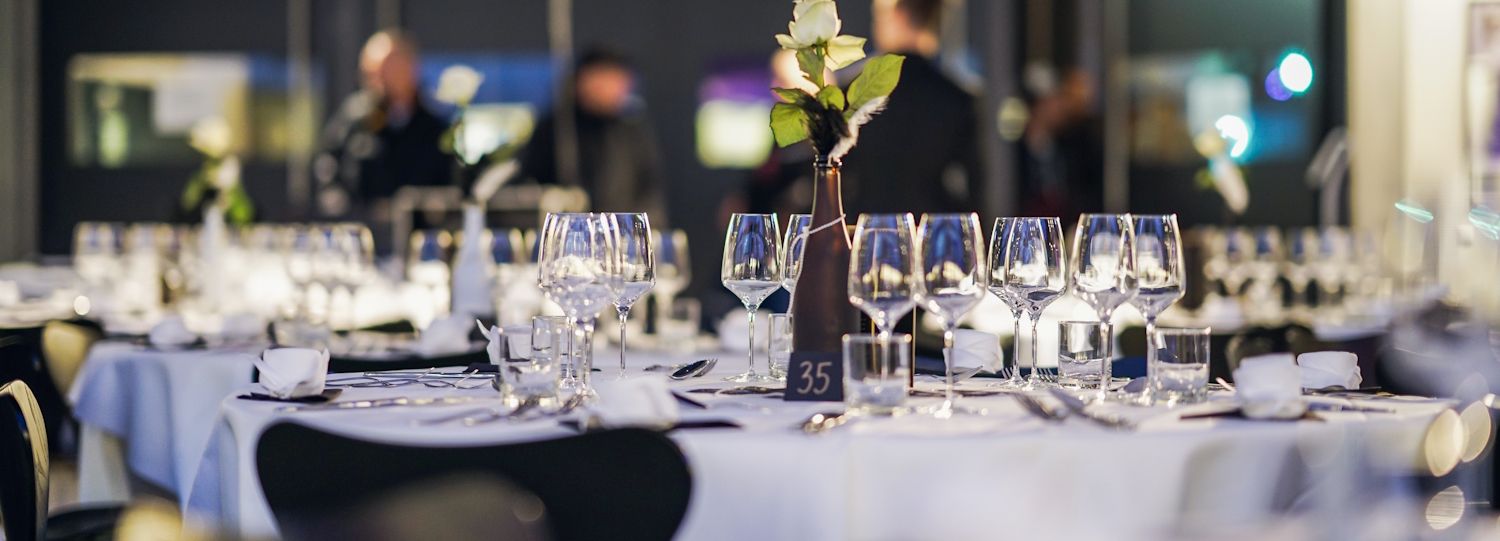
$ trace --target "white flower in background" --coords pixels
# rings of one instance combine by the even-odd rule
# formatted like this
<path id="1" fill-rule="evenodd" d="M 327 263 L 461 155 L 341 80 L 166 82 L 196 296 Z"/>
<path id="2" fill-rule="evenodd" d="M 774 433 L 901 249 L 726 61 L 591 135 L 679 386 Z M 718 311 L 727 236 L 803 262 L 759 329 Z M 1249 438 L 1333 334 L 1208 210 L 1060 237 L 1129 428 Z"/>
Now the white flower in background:
<path id="1" fill-rule="evenodd" d="M 232 134 L 229 125 L 222 117 L 210 116 L 199 120 L 192 126 L 189 136 L 189 143 L 191 147 L 210 157 L 218 158 L 226 155 L 232 144 Z"/>
<path id="2" fill-rule="evenodd" d="M 438 87 L 434 96 L 438 101 L 462 107 L 468 105 L 473 98 L 483 81 L 483 75 L 469 66 L 458 64 L 444 69 L 440 76 Z"/>
<path id="3" fill-rule="evenodd" d="M 218 189 L 222 191 L 226 191 L 236 186 L 240 183 L 241 175 L 241 167 L 238 158 L 234 156 L 229 156 L 220 163 L 209 180 Z"/>
<path id="4" fill-rule="evenodd" d="M 838 35 L 841 25 L 834 0 L 798 0 L 794 7 L 794 19 L 789 24 L 789 34 L 777 34 L 776 39 L 783 48 L 792 49 L 801 49 L 828 42 Z"/>

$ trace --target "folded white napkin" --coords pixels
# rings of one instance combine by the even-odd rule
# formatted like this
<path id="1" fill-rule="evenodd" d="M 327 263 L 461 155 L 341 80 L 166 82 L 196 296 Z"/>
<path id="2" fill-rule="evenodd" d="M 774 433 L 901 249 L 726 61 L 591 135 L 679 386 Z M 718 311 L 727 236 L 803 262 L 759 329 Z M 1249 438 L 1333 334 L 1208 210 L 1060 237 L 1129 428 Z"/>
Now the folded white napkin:
<path id="1" fill-rule="evenodd" d="M 259 383 L 273 396 L 284 399 L 315 395 L 323 392 L 330 356 L 328 349 L 318 350 L 304 348 L 278 348 L 265 350 L 254 364 L 260 370 Z"/>
<path id="2" fill-rule="evenodd" d="M 1245 358 L 1233 373 L 1236 397 L 1246 417 L 1258 419 L 1287 419 L 1299 417 L 1306 411 L 1306 405 L 1301 398 L 1302 388 L 1300 371 L 1291 353 L 1282 353 L 1256 356 Z"/>
<path id="3" fill-rule="evenodd" d="M 721 347 L 727 351 L 736 351 L 740 348 L 747 348 L 748 338 L 747 311 L 741 308 L 732 310 L 725 315 L 718 324 L 717 329 Z M 762 351 L 767 347 L 770 332 L 769 321 L 770 311 L 758 311 L 755 324 L 756 351 Z"/>
<path id="4" fill-rule="evenodd" d="M 595 384 L 599 401 L 588 409 L 602 425 L 611 428 L 633 426 L 657 428 L 666 427 L 676 423 L 679 418 L 678 404 L 669 389 L 666 377 L 659 375 L 643 375 L 618 380 L 600 381 Z"/>
<path id="5" fill-rule="evenodd" d="M 468 338 L 473 319 L 463 315 L 455 315 L 433 321 L 420 335 L 412 350 L 425 357 L 435 357 L 463 353 L 469 351 L 469 342 Z"/>
<path id="6" fill-rule="evenodd" d="M 955 367 L 962 369 L 970 369 L 981 366 L 985 371 L 993 372 L 999 370 L 1003 365 L 1003 355 L 997 335 L 982 331 L 967 329 L 957 329 L 954 336 L 954 345 Z"/>
<path id="7" fill-rule="evenodd" d="M 1297 363 L 1300 367 L 1302 387 L 1308 389 L 1320 389 L 1333 386 L 1341 386 L 1347 389 L 1358 389 L 1363 381 L 1356 354 L 1342 351 L 1305 352 L 1297 357 Z"/>
<path id="8" fill-rule="evenodd" d="M 219 335 L 223 340 L 238 342 L 245 342 L 264 338 L 267 332 L 266 321 L 258 315 L 247 312 L 240 312 L 225 316 L 222 320 L 222 325 Z"/>
<path id="9" fill-rule="evenodd" d="M 22 299 L 22 293 L 18 283 L 10 280 L 0 280 L 0 307 L 14 305 L 20 303 Z"/>
<path id="10" fill-rule="evenodd" d="M 158 347 L 182 347 L 192 344 L 199 337 L 188 329 L 182 317 L 177 315 L 169 315 L 164 317 L 149 330 L 148 337 L 150 345 Z"/>

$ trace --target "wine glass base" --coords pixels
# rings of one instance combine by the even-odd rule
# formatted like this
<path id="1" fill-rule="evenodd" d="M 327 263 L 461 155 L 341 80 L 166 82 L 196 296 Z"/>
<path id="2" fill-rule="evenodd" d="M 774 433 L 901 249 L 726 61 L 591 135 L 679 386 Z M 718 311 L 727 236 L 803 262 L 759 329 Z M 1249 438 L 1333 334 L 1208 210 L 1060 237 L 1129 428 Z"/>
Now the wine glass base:
<path id="1" fill-rule="evenodd" d="M 765 374 L 761 374 L 753 372 L 747 372 L 726 378 L 722 381 L 740 383 L 776 383 L 784 381 L 778 378 Z"/>

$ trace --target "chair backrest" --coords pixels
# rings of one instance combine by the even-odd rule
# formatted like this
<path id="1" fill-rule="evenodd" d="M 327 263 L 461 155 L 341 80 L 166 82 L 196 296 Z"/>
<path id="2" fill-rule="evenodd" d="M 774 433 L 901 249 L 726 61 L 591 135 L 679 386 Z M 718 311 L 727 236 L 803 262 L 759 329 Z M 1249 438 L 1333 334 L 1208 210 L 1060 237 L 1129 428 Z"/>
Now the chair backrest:
<path id="1" fill-rule="evenodd" d="M 1290 324 L 1277 327 L 1253 327 L 1241 330 L 1230 339 L 1226 346 L 1224 356 L 1227 362 L 1231 380 L 1233 370 L 1237 369 L 1242 360 L 1249 357 L 1273 353 L 1302 353 L 1316 349 L 1316 341 L 1311 331 L 1305 326 Z"/>
<path id="2" fill-rule="evenodd" d="M 0 520 L 4 525 L 5 538 L 13 540 L 41 540 L 45 529 L 48 497 L 49 458 L 46 432 L 40 407 L 30 389 L 24 382 L 17 380 L 0 386 Z"/>
<path id="3" fill-rule="evenodd" d="M 97 325 L 77 322 L 56 320 L 47 323 L 42 330 L 42 352 L 46 368 L 53 382 L 61 393 L 66 393 L 71 387 L 85 360 L 92 345 L 103 337 L 103 332 Z"/>
<path id="4" fill-rule="evenodd" d="M 256 456 L 259 480 L 282 535 L 289 539 L 319 538 L 318 517 L 343 514 L 379 496 L 434 479 L 473 475 L 503 479 L 537 496 L 545 508 L 553 540 L 617 539 L 671 539 L 686 513 L 692 483 L 686 461 L 679 448 L 661 433 L 639 429 L 610 430 L 544 441 L 477 447 L 428 447 L 384 444 L 349 438 L 286 421 L 267 428 L 258 442 Z"/>

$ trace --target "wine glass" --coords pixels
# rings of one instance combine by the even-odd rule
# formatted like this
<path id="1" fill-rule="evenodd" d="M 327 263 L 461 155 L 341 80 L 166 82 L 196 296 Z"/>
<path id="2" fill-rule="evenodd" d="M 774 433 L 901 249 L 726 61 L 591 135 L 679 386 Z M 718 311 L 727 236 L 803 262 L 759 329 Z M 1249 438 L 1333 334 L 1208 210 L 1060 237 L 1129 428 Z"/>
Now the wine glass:
<path id="1" fill-rule="evenodd" d="M 960 318 L 974 308 L 984 296 L 987 279 L 987 264 L 984 253 L 982 234 L 977 214 L 923 214 L 918 231 L 916 298 L 928 312 L 938 318 L 944 329 L 945 385 L 945 401 L 933 414 L 939 418 L 949 418 L 955 413 L 953 372 L 954 364 L 954 334 Z"/>
<path id="2" fill-rule="evenodd" d="M 1307 317 L 1308 307 L 1307 293 L 1312 280 L 1320 249 L 1319 229 L 1309 227 L 1288 229 L 1285 234 L 1286 255 L 1282 265 L 1282 273 L 1291 289 L 1292 295 L 1290 309 L 1293 316 L 1299 318 Z"/>
<path id="3" fill-rule="evenodd" d="M 1342 286 L 1342 275 L 1344 267 L 1350 259 L 1352 249 L 1348 230 L 1340 227 L 1328 226 L 1320 229 L 1318 249 L 1313 265 L 1313 274 L 1317 289 L 1317 309 L 1319 313 L 1337 319 L 1339 315 L 1335 300 Z"/>
<path id="4" fill-rule="evenodd" d="M 1071 260 L 1070 270 L 1073 294 L 1094 308 L 1101 323 L 1101 341 L 1104 346 L 1101 368 L 1100 398 L 1107 396 L 1111 375 L 1113 329 L 1111 319 L 1114 311 L 1136 294 L 1131 217 L 1123 214 L 1083 214 L 1077 223 Z"/>
<path id="5" fill-rule="evenodd" d="M 1162 215 L 1132 215 L 1133 236 L 1132 255 L 1137 285 L 1136 295 L 1129 301 L 1145 318 L 1147 345 L 1147 373 L 1148 389 L 1141 397 L 1148 402 L 1157 385 L 1158 355 L 1160 345 L 1156 343 L 1156 322 L 1159 315 L 1183 296 L 1185 289 L 1185 268 L 1183 263 L 1182 244 L 1176 214 Z"/>
<path id="6" fill-rule="evenodd" d="M 866 313 L 875 324 L 881 337 L 889 338 L 895 326 L 914 306 L 916 256 L 914 242 L 914 218 L 910 213 L 900 214 L 861 214 L 855 229 L 849 269 L 848 292 L 850 303 Z"/>
<path id="7" fill-rule="evenodd" d="M 537 283 L 544 296 L 560 308 L 563 306 L 562 289 L 542 262 L 556 259 L 561 248 L 559 238 L 563 213 L 548 213 L 544 218 L 542 226 L 536 237 L 532 263 L 536 266 L 538 276 Z M 577 364 L 578 360 L 573 347 L 577 344 L 573 338 L 573 319 L 566 318 L 566 332 L 569 339 L 566 343 L 565 357 L 563 362 L 560 387 L 564 390 L 574 391 L 578 389 Z"/>
<path id="8" fill-rule="evenodd" d="M 1266 321 L 1275 321 L 1281 316 L 1278 278 L 1283 256 L 1282 235 L 1280 229 L 1269 226 L 1262 226 L 1250 229 L 1252 245 L 1251 258 L 1245 264 L 1251 279 L 1247 299 L 1259 319 Z"/>
<path id="9" fill-rule="evenodd" d="M 1001 284 L 1011 298 L 1017 299 L 1025 308 L 1031 323 L 1031 373 L 1026 384 L 1026 389 L 1041 389 L 1049 386 L 1049 378 L 1042 377 L 1039 362 L 1038 325 L 1044 309 L 1062 295 L 1068 286 L 1060 220 L 1056 218 L 1014 218 L 1004 252 L 1004 268 L 1001 274 Z"/>
<path id="10" fill-rule="evenodd" d="M 811 223 L 811 214 L 794 214 L 790 217 L 781 247 L 782 253 L 782 286 L 788 293 L 790 298 L 794 298 L 796 284 L 801 271 L 806 235 Z M 790 305 L 788 311 L 790 313 Z"/>
<path id="11" fill-rule="evenodd" d="M 614 302 L 619 317 L 620 329 L 620 378 L 625 377 L 626 324 L 630 310 L 636 301 L 651 290 L 655 281 L 655 260 L 652 249 L 653 236 L 648 216 L 644 213 L 615 213 L 613 217 L 619 229 L 619 243 L 617 248 L 622 286 Z"/>
<path id="12" fill-rule="evenodd" d="M 592 359 L 592 335 L 597 314 L 617 297 L 623 286 L 619 271 L 618 228 L 612 213 L 560 214 L 547 241 L 555 247 L 545 253 L 540 265 L 557 292 L 556 298 L 563 310 L 573 321 L 578 393 L 591 398 L 594 394 L 590 382 Z"/>
<path id="13" fill-rule="evenodd" d="M 726 236 L 721 268 L 721 278 L 724 286 L 741 299 L 747 309 L 749 330 L 748 372 L 725 379 L 734 382 L 770 382 L 778 380 L 767 374 L 761 374 L 756 371 L 754 357 L 755 314 L 762 301 L 780 287 L 782 278 L 780 255 L 777 244 L 780 236 L 776 216 L 772 214 L 748 214 L 734 213 L 731 218 Z"/>
<path id="14" fill-rule="evenodd" d="M 1004 286 L 1005 254 L 1016 218 L 1001 217 L 996 219 L 991 236 L 988 261 L 990 271 L 987 282 L 987 289 L 1009 308 L 1013 317 L 1013 352 L 1011 356 L 1011 367 L 1003 386 L 1013 388 L 1022 388 L 1025 384 L 1020 371 L 1020 343 L 1021 337 L 1020 328 L 1024 307 L 1023 301 L 1011 295 L 1009 289 Z"/>

